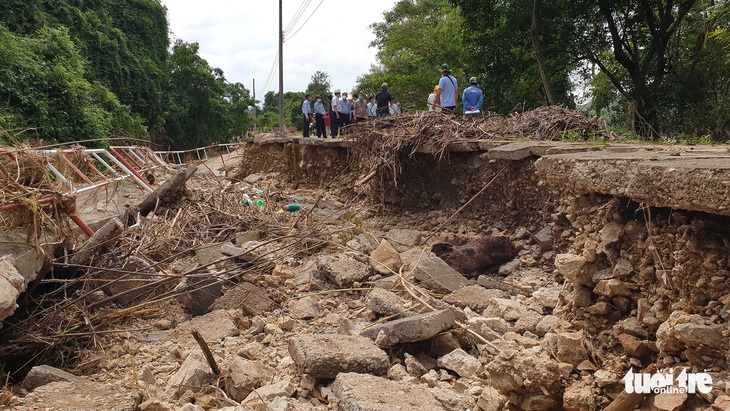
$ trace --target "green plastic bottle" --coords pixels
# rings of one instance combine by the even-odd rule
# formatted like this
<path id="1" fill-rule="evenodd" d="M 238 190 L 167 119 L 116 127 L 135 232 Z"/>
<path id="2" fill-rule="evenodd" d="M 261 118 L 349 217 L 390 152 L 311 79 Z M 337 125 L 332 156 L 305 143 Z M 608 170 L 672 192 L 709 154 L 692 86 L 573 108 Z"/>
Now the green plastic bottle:
<path id="1" fill-rule="evenodd" d="M 288 205 L 284 207 L 284 210 L 291 212 L 295 211 L 299 211 L 301 208 L 302 207 L 298 204 L 288 204 Z"/>

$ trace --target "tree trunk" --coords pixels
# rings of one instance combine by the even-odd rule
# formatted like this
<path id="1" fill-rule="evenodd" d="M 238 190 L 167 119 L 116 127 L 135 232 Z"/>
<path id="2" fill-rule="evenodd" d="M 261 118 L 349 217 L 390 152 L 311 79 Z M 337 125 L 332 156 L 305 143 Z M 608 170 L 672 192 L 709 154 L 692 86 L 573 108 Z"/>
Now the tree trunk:
<path id="1" fill-rule="evenodd" d="M 540 75 L 547 100 L 549 105 L 556 105 L 557 101 L 550 81 L 545 62 L 544 50 L 539 37 L 539 17 L 541 5 L 541 0 L 534 0 L 533 7 L 531 30 L 531 38 L 537 62 Z"/>

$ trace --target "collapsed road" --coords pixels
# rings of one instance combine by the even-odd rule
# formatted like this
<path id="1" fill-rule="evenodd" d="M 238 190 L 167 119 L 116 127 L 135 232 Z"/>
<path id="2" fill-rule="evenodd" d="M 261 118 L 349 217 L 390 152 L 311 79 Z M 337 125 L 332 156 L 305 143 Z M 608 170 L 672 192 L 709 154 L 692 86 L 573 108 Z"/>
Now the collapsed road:
<path id="1" fill-rule="evenodd" d="M 235 167 L 212 162 L 158 176 L 157 181 L 179 181 L 170 192 L 148 194 L 133 186 L 107 193 L 79 210 L 121 209 L 101 222 L 90 239 L 74 228 L 67 237 L 22 250 L 7 247 L 0 272 L 14 290 L 3 304 L 7 314 L 0 352 L 14 380 L 0 398 L 8 409 L 224 410 L 730 410 L 728 262 L 730 199 L 730 154 L 725 146 L 669 146 L 595 142 L 567 143 L 544 140 L 498 140 L 495 136 L 435 134 L 421 124 L 402 133 L 383 131 L 383 139 L 361 137 L 378 129 L 353 130 L 350 140 L 327 141 L 297 138 L 255 138 L 238 148 Z M 626 374 L 667 375 L 674 370 L 668 386 L 656 391 L 642 391 L 641 378 L 624 381 Z M 692 377 L 693 389 L 677 390 L 681 370 Z M 19 257 L 18 252 L 39 254 L 44 249 L 54 260 Z M 17 287 L 29 285 L 45 270 L 32 293 L 21 295 Z M 300 211 L 287 211 L 289 203 L 300 205 Z"/>

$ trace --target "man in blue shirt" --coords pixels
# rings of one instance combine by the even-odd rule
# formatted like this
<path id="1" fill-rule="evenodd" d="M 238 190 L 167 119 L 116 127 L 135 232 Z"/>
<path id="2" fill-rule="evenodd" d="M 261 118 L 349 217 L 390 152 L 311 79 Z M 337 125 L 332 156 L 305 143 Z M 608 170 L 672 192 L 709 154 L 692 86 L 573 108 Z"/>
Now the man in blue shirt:
<path id="1" fill-rule="evenodd" d="M 339 127 L 341 128 L 350 124 L 351 124 L 351 113 L 352 109 L 351 104 L 348 100 L 348 95 L 347 91 L 342 93 L 342 98 L 340 102 L 339 113 Z M 340 130 L 340 134 L 343 134 L 342 130 Z"/>
<path id="2" fill-rule="evenodd" d="M 458 82 L 450 73 L 450 69 L 447 63 L 441 66 L 441 71 L 442 77 L 439 82 L 438 89 L 435 100 L 435 105 L 440 107 L 448 112 L 453 112 L 456 107 L 458 95 Z"/>
<path id="3" fill-rule="evenodd" d="M 321 94 L 316 96 L 316 101 L 314 105 L 316 133 L 317 137 L 320 138 L 324 136 L 325 139 L 327 136 L 324 117 L 326 113 L 324 105 L 322 102 Z"/>
<path id="4" fill-rule="evenodd" d="M 481 114 L 481 108 L 483 104 L 483 92 L 477 86 L 477 81 L 476 77 L 471 77 L 469 81 L 471 86 L 464 90 L 462 98 L 464 112 L 464 116 L 476 116 Z"/>
<path id="5" fill-rule="evenodd" d="M 311 94 L 306 94 L 305 99 L 302 105 L 302 112 L 304 116 L 303 127 L 303 137 L 307 138 L 309 137 L 309 133 L 311 118 L 311 105 L 310 107 Z"/>

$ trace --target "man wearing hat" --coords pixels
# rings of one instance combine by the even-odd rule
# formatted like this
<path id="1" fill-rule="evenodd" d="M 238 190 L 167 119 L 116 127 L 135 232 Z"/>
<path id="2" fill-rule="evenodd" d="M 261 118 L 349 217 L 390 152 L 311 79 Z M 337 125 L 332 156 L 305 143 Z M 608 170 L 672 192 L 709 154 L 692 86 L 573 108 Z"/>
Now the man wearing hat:
<path id="1" fill-rule="evenodd" d="M 327 137 L 324 117 L 326 113 L 322 99 L 321 95 L 316 95 L 316 101 L 314 105 L 315 119 L 315 128 L 317 137 L 320 138 L 324 136 L 325 138 Z"/>
<path id="2" fill-rule="evenodd" d="M 469 81 L 470 82 L 470 86 L 464 90 L 462 98 L 464 112 L 464 116 L 473 116 L 480 115 L 483 102 L 483 92 L 477 86 L 477 77 L 471 77 Z"/>
<path id="3" fill-rule="evenodd" d="M 441 69 L 442 78 L 440 79 L 434 105 L 442 107 L 441 108 L 448 112 L 453 112 L 456 106 L 458 95 L 458 81 L 449 73 L 451 72 L 448 64 L 442 64 Z"/>

